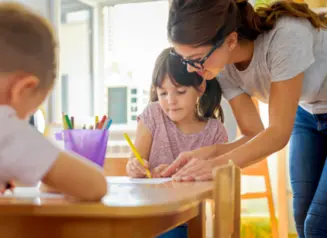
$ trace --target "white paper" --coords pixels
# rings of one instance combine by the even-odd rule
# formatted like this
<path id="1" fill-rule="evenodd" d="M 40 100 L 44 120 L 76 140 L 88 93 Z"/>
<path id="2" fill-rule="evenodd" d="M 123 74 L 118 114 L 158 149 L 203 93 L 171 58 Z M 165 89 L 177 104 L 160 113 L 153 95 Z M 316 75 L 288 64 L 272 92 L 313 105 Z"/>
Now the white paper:
<path id="1" fill-rule="evenodd" d="M 13 193 L 10 191 L 6 191 L 6 192 L 3 196 L 3 197 L 24 198 L 61 198 L 65 196 L 62 194 L 45 193 L 40 191 L 39 190 L 37 187 L 18 187 L 16 188 L 15 188 Z M 1 195 L 0 197 L 1 199 Z"/>
<path id="2" fill-rule="evenodd" d="M 171 178 L 133 178 L 122 176 L 108 176 L 107 178 L 106 176 L 107 182 L 107 183 L 112 184 L 160 184 L 171 181 L 173 179 Z"/>

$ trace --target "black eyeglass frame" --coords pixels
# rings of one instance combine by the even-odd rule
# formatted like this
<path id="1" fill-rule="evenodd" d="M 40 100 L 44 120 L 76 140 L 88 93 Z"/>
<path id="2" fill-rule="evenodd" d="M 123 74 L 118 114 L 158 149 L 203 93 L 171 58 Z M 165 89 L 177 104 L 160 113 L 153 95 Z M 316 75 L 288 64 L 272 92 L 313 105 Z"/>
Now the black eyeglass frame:
<path id="1" fill-rule="evenodd" d="M 185 59 L 176 52 L 175 51 L 172 47 L 172 50 L 170 51 L 170 55 L 172 55 L 176 57 L 180 58 L 181 62 L 186 65 L 188 64 L 193 67 L 197 69 L 201 70 L 204 68 L 204 64 L 208 58 L 212 55 L 215 50 L 221 46 L 224 41 L 220 42 L 215 44 L 210 50 L 201 60 L 197 60 Z"/>

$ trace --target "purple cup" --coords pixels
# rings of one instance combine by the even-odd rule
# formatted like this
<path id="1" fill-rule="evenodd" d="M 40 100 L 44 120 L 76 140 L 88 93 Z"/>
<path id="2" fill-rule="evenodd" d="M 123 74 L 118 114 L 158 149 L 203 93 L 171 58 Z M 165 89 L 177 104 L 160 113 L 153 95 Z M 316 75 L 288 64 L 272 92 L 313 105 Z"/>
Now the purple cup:
<path id="1" fill-rule="evenodd" d="M 108 139 L 109 135 L 109 130 L 92 130 L 74 129 L 72 130 L 65 130 L 62 132 L 56 134 L 56 140 L 63 140 L 65 149 L 72 151 L 86 158 L 102 167 L 103 167 L 107 146 Z"/>

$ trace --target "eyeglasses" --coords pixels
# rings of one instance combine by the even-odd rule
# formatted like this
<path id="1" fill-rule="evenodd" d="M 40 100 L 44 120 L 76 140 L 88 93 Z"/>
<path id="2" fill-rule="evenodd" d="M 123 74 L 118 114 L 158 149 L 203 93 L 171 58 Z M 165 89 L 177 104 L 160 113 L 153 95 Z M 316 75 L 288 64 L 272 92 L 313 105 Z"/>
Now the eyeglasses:
<path id="1" fill-rule="evenodd" d="M 206 61 L 212 54 L 216 49 L 220 47 L 221 44 L 215 44 L 211 49 L 201 60 L 197 60 L 185 59 L 181 56 L 173 49 L 170 52 L 170 54 L 179 58 L 183 64 L 187 65 L 187 64 L 197 69 L 202 70 L 203 70 L 204 66 L 204 64 Z"/>

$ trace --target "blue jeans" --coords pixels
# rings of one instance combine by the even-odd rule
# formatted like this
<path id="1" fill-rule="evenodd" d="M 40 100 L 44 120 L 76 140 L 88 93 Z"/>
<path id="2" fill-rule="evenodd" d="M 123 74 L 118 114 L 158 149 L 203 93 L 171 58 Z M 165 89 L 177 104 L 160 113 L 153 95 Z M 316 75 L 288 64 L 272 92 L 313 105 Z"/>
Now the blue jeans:
<path id="1" fill-rule="evenodd" d="M 327 155 L 327 114 L 318 114 L 312 115 L 300 107 L 298 107 L 294 126 L 290 142 L 290 179 L 293 192 L 293 208 L 296 227 L 299 238 L 327 238 L 327 166 L 325 163 Z"/>
<path id="2" fill-rule="evenodd" d="M 187 238 L 188 236 L 188 229 L 187 224 L 183 224 L 183 225 L 177 227 L 157 237 L 158 238 Z"/>

